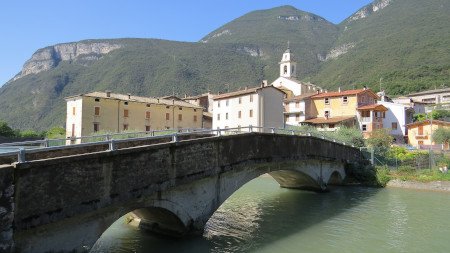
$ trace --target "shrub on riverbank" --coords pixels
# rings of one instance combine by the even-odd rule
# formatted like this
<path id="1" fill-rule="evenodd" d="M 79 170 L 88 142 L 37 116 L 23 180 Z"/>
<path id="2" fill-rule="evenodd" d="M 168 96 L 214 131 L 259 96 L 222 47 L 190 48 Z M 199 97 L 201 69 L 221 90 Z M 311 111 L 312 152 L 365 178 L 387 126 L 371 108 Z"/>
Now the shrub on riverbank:
<path id="1" fill-rule="evenodd" d="M 377 172 L 376 176 L 380 186 L 384 186 L 391 180 L 397 179 L 403 181 L 431 182 L 434 181 L 450 181 L 450 173 L 443 173 L 436 169 L 428 170 L 430 169 L 424 170 L 417 170 L 410 166 L 403 166 L 396 170 L 390 170 L 384 166 L 377 166 L 376 170 Z"/>

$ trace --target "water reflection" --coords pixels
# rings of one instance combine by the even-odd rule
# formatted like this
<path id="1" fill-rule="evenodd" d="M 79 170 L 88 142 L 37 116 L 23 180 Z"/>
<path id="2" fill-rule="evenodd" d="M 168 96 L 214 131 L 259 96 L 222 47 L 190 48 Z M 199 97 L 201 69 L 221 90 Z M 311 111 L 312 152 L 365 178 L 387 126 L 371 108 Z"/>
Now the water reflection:
<path id="1" fill-rule="evenodd" d="M 102 237 L 92 252 L 240 252 L 376 252 L 450 252 L 445 231 L 450 227 L 450 213 L 444 211 L 450 208 L 449 194 L 416 192 L 398 190 L 349 187 L 335 188 L 329 193 L 323 194 L 283 189 L 272 179 L 263 177 L 250 182 L 224 203 L 208 222 L 203 236 L 176 240 L 168 238 L 157 237 L 126 226 L 123 222 L 116 222 Z M 442 207 L 440 203 L 445 203 L 446 207 Z M 436 214 L 442 212 L 438 219 Z"/>

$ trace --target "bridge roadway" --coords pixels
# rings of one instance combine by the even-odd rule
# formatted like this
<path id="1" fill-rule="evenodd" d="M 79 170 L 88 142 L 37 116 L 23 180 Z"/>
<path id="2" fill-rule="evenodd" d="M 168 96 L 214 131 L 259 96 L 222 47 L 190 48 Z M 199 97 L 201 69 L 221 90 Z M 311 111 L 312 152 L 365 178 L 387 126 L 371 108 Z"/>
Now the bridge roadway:
<path id="1" fill-rule="evenodd" d="M 175 236 L 201 233 L 207 221 L 221 204 L 240 187 L 262 174 L 269 173 L 282 187 L 323 191 L 330 184 L 339 184 L 346 176 L 346 166 L 351 163 L 365 163 L 359 149 L 315 137 L 266 133 L 244 133 L 244 134 L 221 136 L 184 137 L 177 142 L 159 143 L 140 142 L 133 145 L 124 145 L 113 151 L 99 151 L 92 147 L 81 147 L 74 153 L 73 149 L 31 154 L 26 162 L 0 165 L 0 215 L 1 221 L 0 252 L 87 252 L 110 225 L 125 214 L 132 212 L 141 220 L 140 226 L 156 233 Z"/>

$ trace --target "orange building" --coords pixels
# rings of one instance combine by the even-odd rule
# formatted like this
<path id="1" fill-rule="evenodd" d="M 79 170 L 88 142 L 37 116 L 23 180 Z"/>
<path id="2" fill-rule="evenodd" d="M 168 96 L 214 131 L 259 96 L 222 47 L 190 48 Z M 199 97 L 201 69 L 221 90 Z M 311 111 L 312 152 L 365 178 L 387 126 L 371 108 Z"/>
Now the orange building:
<path id="1" fill-rule="evenodd" d="M 408 144 L 417 148 L 429 148 L 431 144 L 435 148 L 442 148 L 448 150 L 449 148 L 449 143 L 444 144 L 444 146 L 438 145 L 432 140 L 432 136 L 433 132 L 440 128 L 450 128 L 450 122 L 448 122 L 437 120 L 426 120 L 424 121 L 416 122 L 406 125 L 407 129 L 408 137 Z"/>

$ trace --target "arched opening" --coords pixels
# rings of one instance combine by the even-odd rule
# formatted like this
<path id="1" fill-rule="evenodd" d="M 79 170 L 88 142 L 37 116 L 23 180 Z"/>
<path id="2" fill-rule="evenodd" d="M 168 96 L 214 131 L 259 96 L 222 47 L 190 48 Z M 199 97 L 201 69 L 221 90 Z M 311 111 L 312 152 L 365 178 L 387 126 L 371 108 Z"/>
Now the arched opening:
<path id="1" fill-rule="evenodd" d="M 341 174 L 337 171 L 334 171 L 331 175 L 329 180 L 328 181 L 328 185 L 341 185 L 343 181 Z"/>
<path id="2" fill-rule="evenodd" d="M 284 67 L 284 74 L 287 74 L 288 69 L 286 65 Z"/>
<path id="3" fill-rule="evenodd" d="M 188 229 L 183 223 L 177 215 L 166 209 L 158 207 L 151 207 L 145 208 L 138 209 L 132 212 L 130 216 L 134 217 L 138 223 L 139 228 L 145 231 L 167 236 L 174 237 L 183 237 L 188 231 Z"/>

